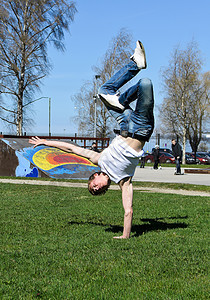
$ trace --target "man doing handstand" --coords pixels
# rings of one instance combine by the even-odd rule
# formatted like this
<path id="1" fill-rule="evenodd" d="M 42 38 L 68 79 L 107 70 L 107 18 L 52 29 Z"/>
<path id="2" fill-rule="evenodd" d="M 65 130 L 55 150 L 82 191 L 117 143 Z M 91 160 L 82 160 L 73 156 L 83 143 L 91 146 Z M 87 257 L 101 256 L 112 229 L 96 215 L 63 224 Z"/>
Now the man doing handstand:
<path id="1" fill-rule="evenodd" d="M 117 121 L 121 130 L 114 130 L 118 135 L 106 149 L 99 154 L 92 150 L 84 149 L 78 146 L 64 142 L 43 140 L 35 136 L 28 141 L 36 146 L 43 144 L 49 146 L 56 147 L 68 152 L 72 152 L 87 158 L 97 165 L 101 168 L 101 172 L 96 172 L 89 177 L 88 188 L 91 194 L 95 195 L 104 194 L 107 190 L 112 180 L 120 186 L 122 193 L 122 201 L 124 209 L 124 227 L 122 236 L 114 237 L 122 239 L 130 237 L 132 223 L 133 211 L 132 205 L 133 199 L 133 194 L 132 179 L 135 169 L 139 162 L 139 159 L 143 153 L 143 147 L 146 141 L 148 141 L 153 131 L 154 126 L 153 105 L 154 107 L 153 88 L 150 79 L 141 79 L 133 86 L 120 95 L 118 91 L 122 86 L 130 80 L 142 69 L 147 67 L 144 47 L 140 41 L 137 41 L 135 50 L 130 62 L 120 70 L 99 89 L 99 96 L 111 114 Z M 136 106 L 134 110 L 128 105 L 136 99 Z"/>

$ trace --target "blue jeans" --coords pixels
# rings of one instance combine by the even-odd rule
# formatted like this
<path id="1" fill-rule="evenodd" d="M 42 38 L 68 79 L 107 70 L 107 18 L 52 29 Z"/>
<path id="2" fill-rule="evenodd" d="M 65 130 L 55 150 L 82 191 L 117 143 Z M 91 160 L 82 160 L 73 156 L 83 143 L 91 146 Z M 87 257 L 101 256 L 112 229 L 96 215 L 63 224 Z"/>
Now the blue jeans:
<path id="1" fill-rule="evenodd" d="M 176 173 L 181 173 L 180 159 L 179 157 L 179 159 L 177 158 L 175 159 L 176 165 Z"/>
<path id="2" fill-rule="evenodd" d="M 120 126 L 120 130 L 129 132 L 133 138 L 136 134 L 140 139 L 148 141 L 153 131 L 154 127 L 154 122 L 153 109 L 154 105 L 153 88 L 152 83 L 150 79 L 144 78 L 145 79 L 140 79 L 137 83 L 119 96 L 119 102 L 126 108 L 122 113 L 116 110 L 107 106 L 107 108 L 111 114 L 117 121 Z M 99 94 L 114 94 L 126 83 L 130 80 L 140 71 L 135 63 L 132 61 L 121 69 L 104 84 L 99 88 Z M 135 110 L 134 110 L 128 105 L 137 99 Z"/>

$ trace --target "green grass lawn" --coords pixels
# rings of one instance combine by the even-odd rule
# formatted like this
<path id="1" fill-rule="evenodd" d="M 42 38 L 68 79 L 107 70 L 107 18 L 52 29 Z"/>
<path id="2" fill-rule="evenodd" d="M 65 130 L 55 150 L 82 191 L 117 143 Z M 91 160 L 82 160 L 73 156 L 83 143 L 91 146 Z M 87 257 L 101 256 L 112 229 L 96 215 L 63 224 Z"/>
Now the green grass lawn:
<path id="1" fill-rule="evenodd" d="M 134 218 L 131 238 L 127 240 L 116 240 L 112 237 L 122 232 L 123 218 L 123 211 L 121 203 L 121 196 L 119 191 L 109 191 L 106 195 L 99 197 L 92 197 L 86 189 L 57 187 L 19 185 L 11 184 L 0 184 L 0 223 L 1 233 L 0 256 L 0 299 L 123 299 L 208 299 L 208 228 L 208 216 L 207 211 L 209 197 L 198 197 L 163 194 L 145 193 L 134 191 Z"/>
<path id="2" fill-rule="evenodd" d="M 173 183 L 155 182 L 151 182 L 137 181 L 133 181 L 132 183 L 134 187 L 146 187 L 163 189 L 167 190 L 168 189 L 173 189 L 178 190 L 182 189 L 183 190 L 198 191 L 209 192 L 210 194 L 210 186 L 203 185 L 199 185 L 180 183 Z"/>

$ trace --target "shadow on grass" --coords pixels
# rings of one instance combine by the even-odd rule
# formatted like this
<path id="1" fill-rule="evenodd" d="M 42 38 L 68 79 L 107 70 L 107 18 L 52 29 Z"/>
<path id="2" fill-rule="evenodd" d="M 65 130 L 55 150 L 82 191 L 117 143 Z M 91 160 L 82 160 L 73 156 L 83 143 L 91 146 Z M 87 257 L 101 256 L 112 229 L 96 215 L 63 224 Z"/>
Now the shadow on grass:
<path id="1" fill-rule="evenodd" d="M 186 223 L 182 222 L 169 223 L 163 220 L 167 219 L 172 220 L 183 219 L 187 219 L 188 217 L 186 216 L 182 217 L 178 216 L 176 217 L 158 218 L 150 219 L 152 218 L 141 219 L 141 221 L 146 223 L 147 224 L 135 225 L 135 223 L 132 227 L 132 233 L 134 233 L 135 234 L 131 236 L 133 237 L 137 237 L 148 232 L 153 231 L 164 230 L 182 228 L 187 228 L 188 226 Z M 76 225 L 88 224 L 96 226 L 110 227 L 105 229 L 105 231 L 109 232 L 118 233 L 123 231 L 123 227 L 118 225 L 105 224 L 101 222 L 99 223 L 94 222 L 90 221 L 71 221 L 67 223 L 70 225 L 78 224 Z"/>
<path id="2" fill-rule="evenodd" d="M 152 219 L 149 218 L 145 219 L 141 219 L 141 221 L 146 223 L 147 224 L 135 225 L 135 223 L 132 227 L 132 228 L 131 232 L 135 234 L 131 236 L 134 237 L 136 237 L 141 236 L 141 235 L 151 231 L 155 231 L 164 230 L 182 228 L 187 228 L 188 225 L 187 224 L 182 222 L 170 223 L 169 223 L 163 220 L 166 218 L 158 218 Z M 119 226 L 112 226 L 109 228 L 105 230 L 107 231 L 111 231 L 115 233 L 122 231 L 123 231 L 123 227 Z M 183 217 L 170 217 L 166 219 L 187 219 L 187 216 Z"/>

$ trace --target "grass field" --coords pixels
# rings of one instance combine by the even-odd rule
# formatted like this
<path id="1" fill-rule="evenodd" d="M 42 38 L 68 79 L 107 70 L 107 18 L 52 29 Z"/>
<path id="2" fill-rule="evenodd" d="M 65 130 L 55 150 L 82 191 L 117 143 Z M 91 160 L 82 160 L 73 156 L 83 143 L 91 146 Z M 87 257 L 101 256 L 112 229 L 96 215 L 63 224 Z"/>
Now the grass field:
<path id="1" fill-rule="evenodd" d="M 131 238 L 127 240 L 116 240 L 112 237 L 122 231 L 123 213 L 119 191 L 109 191 L 106 195 L 99 197 L 92 197 L 86 189 L 57 187 L 16 185 L 12 184 L 0 184 L 0 221 L 1 225 L 0 266 L 0 299 L 140 299 L 208 299 L 208 203 L 209 197 L 200 197 L 134 192 L 134 218 Z"/>

